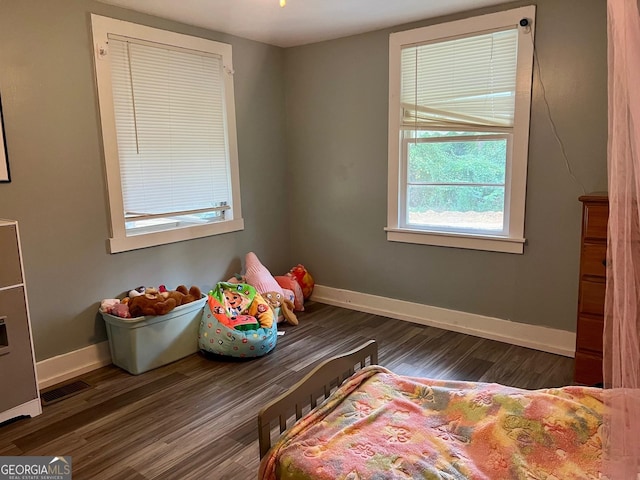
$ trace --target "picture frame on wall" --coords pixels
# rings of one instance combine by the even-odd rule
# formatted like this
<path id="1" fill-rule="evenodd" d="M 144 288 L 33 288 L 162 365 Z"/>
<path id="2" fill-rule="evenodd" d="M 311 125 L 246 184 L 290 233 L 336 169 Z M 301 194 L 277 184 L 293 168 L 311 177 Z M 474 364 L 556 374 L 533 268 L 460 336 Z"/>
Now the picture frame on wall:
<path id="1" fill-rule="evenodd" d="M 7 151 L 5 134 L 4 127 L 4 121 L 2 107 L 2 102 L 0 97 L 0 183 L 7 182 L 11 182 L 10 174 Z"/>

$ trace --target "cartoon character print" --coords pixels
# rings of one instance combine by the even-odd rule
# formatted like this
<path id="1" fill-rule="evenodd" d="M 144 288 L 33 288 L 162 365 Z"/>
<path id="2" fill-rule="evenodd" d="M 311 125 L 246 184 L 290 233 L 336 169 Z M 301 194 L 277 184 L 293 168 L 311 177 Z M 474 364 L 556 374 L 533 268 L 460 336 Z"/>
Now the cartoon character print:
<path id="1" fill-rule="evenodd" d="M 227 313 L 231 318 L 237 317 L 237 316 L 242 314 L 246 309 L 248 303 L 248 299 L 240 292 L 226 289 L 224 292 L 225 305 Z"/>
<path id="2" fill-rule="evenodd" d="M 232 328 L 240 330 L 244 330 L 255 329 L 259 326 L 258 322 L 255 317 L 248 315 L 238 315 L 238 316 L 231 318 L 230 321 Z"/>
<path id="3" fill-rule="evenodd" d="M 233 328 L 231 324 L 229 319 L 226 314 L 226 310 L 222 304 L 216 299 L 210 295 L 208 300 L 210 309 L 212 313 L 219 322 L 224 325 L 230 328 Z"/>

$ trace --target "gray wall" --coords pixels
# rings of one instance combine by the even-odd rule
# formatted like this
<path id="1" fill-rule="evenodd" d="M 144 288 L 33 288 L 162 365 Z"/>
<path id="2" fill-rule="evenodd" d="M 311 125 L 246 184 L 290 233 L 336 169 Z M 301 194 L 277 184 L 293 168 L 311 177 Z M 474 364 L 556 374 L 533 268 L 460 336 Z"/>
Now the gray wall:
<path id="1" fill-rule="evenodd" d="M 290 267 L 287 204 L 285 188 L 284 59 L 283 49 L 167 21 L 87 0 L 0 0 L 0 84 L 12 180 L 11 184 L 0 184 L 0 217 L 19 220 L 37 360 L 41 360 L 107 339 L 103 321 L 96 315 L 99 301 L 140 285 L 198 285 L 205 290 L 240 269 L 244 254 L 252 249 L 273 272 L 282 273 Z M 105 250 L 109 224 L 93 67 L 90 12 L 233 44 L 234 72 L 242 202 L 245 231 L 112 255 Z"/>
<path id="2" fill-rule="evenodd" d="M 388 36 L 390 32 L 502 9 L 493 8 L 406 26 L 285 50 L 288 177 L 295 180 L 291 183 L 292 258 L 305 264 L 319 284 L 565 330 L 575 330 L 578 277 L 582 187 L 571 178 L 552 129 L 540 82 L 542 78 L 552 118 L 567 153 L 569 166 L 586 191 L 606 190 L 607 101 L 606 30 L 606 0 L 541 0 L 534 2 L 515 2 L 507 7 L 537 3 L 536 48 L 540 69 L 535 71 L 531 123 L 525 234 L 527 241 L 524 255 L 518 255 L 388 242 L 385 235 L 387 194 Z"/>
<path id="3" fill-rule="evenodd" d="M 383 228 L 386 223 L 388 30 L 285 50 L 85 0 L 0 0 L 0 84 L 12 178 L 11 184 L 0 184 L 0 218 L 18 219 L 20 225 L 37 360 L 41 360 L 106 340 L 103 322 L 96 314 L 99 300 L 141 285 L 197 284 L 205 290 L 240 269 L 244 253 L 253 249 L 274 274 L 286 271 L 293 263 L 304 263 L 320 284 L 567 330 L 575 329 L 581 189 L 570 177 L 551 128 L 537 73 L 534 82 L 528 186 L 525 255 L 514 255 L 387 242 Z M 234 49 L 236 107 L 241 183 L 245 231 L 113 255 L 107 254 L 108 216 L 92 58 L 89 12 L 230 43 Z M 574 173 L 587 191 L 606 189 L 606 0 L 539 0 L 536 45 L 548 104 Z"/>

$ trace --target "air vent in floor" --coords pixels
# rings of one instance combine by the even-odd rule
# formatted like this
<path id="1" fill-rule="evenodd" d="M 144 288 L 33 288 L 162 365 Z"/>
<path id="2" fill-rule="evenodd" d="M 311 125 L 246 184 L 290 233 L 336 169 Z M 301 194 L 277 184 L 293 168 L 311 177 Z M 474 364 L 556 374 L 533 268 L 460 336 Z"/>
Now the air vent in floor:
<path id="1" fill-rule="evenodd" d="M 90 388 L 90 385 L 83 381 L 74 381 L 74 382 L 58 386 L 46 391 L 41 392 L 40 396 L 42 405 L 46 406 L 70 397 Z"/>

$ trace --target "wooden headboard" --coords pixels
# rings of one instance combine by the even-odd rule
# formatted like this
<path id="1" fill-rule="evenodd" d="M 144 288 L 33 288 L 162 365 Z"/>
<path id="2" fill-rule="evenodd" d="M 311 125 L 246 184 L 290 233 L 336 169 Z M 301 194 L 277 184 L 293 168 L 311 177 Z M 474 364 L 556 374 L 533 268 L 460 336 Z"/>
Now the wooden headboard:
<path id="1" fill-rule="evenodd" d="M 368 365 L 378 364 L 378 346 L 375 340 L 370 340 L 359 347 L 343 354 L 326 359 L 316 367 L 286 392 L 266 405 L 258 414 L 259 443 L 261 459 L 271 447 L 271 422 L 277 418 L 279 422 L 279 433 L 284 432 L 287 428 L 287 421 L 295 415 L 295 420 L 299 420 L 305 407 L 315 408 L 319 399 L 323 401 L 339 386 L 356 371 Z"/>

